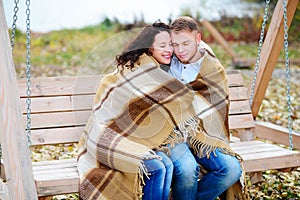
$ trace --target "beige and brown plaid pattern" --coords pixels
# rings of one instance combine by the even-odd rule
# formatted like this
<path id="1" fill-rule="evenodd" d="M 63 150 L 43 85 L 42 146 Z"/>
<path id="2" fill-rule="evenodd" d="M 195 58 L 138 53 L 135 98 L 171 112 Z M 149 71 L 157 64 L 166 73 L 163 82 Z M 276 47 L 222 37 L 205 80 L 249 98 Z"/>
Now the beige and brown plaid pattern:
<path id="1" fill-rule="evenodd" d="M 140 63 L 132 70 L 126 69 L 106 76 L 102 79 L 95 98 L 95 104 L 90 118 L 80 139 L 78 162 L 78 168 L 80 176 L 80 199 L 139 199 L 142 195 L 144 169 L 142 159 L 152 159 L 157 157 L 152 149 L 158 148 L 163 144 L 186 140 L 198 155 L 202 157 L 202 149 L 209 153 L 219 146 L 225 152 L 232 153 L 228 145 L 229 138 L 228 125 L 228 92 L 225 72 L 222 66 L 214 57 L 206 53 L 203 63 L 210 68 L 202 68 L 196 81 L 188 85 L 183 84 L 160 69 L 158 63 L 151 57 L 145 55 L 141 56 Z"/>

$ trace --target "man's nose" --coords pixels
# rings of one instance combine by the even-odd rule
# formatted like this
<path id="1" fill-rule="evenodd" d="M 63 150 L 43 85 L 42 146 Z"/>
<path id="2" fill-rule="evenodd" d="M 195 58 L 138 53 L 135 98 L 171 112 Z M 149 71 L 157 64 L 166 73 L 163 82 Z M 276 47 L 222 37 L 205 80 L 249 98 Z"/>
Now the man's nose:
<path id="1" fill-rule="evenodd" d="M 182 45 L 178 45 L 177 50 L 178 52 L 182 52 L 183 50 L 183 46 Z"/>

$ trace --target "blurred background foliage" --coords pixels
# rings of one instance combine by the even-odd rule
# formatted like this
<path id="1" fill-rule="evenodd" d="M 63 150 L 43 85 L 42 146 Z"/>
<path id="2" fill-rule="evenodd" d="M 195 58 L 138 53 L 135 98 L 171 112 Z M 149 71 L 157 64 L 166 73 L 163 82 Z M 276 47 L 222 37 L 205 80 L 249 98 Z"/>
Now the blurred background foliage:
<path id="1" fill-rule="evenodd" d="M 141 14 L 140 18 L 136 17 L 132 23 L 124 24 L 120 23 L 118 19 L 112 19 L 106 18 L 101 22 L 92 26 L 88 26 L 78 29 L 65 29 L 56 31 L 52 31 L 48 33 L 40 33 L 32 32 L 31 35 L 31 59 L 33 67 L 33 76 L 54 76 L 60 74 L 64 71 L 65 75 L 73 75 L 83 63 L 84 60 L 96 46 L 111 38 L 115 35 L 122 32 L 142 27 L 146 24 Z M 239 56 L 255 57 L 264 13 L 264 1 L 258 0 L 246 0 L 262 4 L 260 10 L 254 17 L 244 16 L 239 18 L 235 17 L 227 16 L 225 12 L 220 14 L 220 20 L 210 21 L 215 27 L 237 52 L 243 52 L 247 55 L 241 55 Z M 25 57 L 25 34 L 17 29 L 15 43 L 14 58 L 17 71 L 20 77 L 24 77 Z M 292 22 L 289 32 L 289 41 L 291 48 L 290 53 L 292 57 L 299 48 L 300 40 L 300 4 L 298 4 L 297 10 Z M 203 36 L 203 40 L 213 45 L 215 42 L 213 37 L 204 28 L 202 31 Z M 196 19 L 201 20 L 201 13 L 194 14 L 187 8 L 183 8 L 180 15 L 189 15 Z M 219 59 L 226 65 L 230 65 L 231 58 L 224 55 L 221 48 Z M 271 1 L 270 4 L 269 19 L 270 19 L 277 1 Z M 124 42 L 121 43 L 115 42 L 114 48 L 122 50 Z M 113 58 L 115 51 L 112 51 L 111 58 Z"/>

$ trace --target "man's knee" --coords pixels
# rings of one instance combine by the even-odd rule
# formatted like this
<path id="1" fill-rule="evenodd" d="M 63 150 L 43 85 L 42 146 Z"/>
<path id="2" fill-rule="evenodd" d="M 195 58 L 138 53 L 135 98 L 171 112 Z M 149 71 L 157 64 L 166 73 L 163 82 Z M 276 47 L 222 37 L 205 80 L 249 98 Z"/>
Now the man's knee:
<path id="1" fill-rule="evenodd" d="M 238 161 L 236 162 L 230 164 L 232 165 L 226 165 L 224 170 L 223 173 L 223 177 L 224 185 L 227 185 L 228 188 L 230 186 L 240 179 L 242 172 L 241 166 L 239 162 Z"/>
<path id="2" fill-rule="evenodd" d="M 185 159 L 181 161 L 183 162 L 179 162 L 179 164 L 175 165 L 174 166 L 174 175 L 177 176 L 181 176 L 186 179 L 198 177 L 200 172 L 200 167 L 197 162 L 193 159 Z"/>
<path id="3" fill-rule="evenodd" d="M 230 169 L 230 173 L 232 177 L 232 178 L 238 180 L 240 177 L 242 173 L 242 171 L 241 164 L 237 161 L 233 167 L 232 165 Z"/>

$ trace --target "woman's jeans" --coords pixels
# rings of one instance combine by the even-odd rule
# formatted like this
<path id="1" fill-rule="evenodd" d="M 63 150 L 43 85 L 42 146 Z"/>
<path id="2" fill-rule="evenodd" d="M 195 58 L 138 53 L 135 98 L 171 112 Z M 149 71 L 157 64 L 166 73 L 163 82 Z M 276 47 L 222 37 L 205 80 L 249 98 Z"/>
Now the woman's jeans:
<path id="1" fill-rule="evenodd" d="M 240 164 L 237 158 L 235 157 L 221 152 L 217 149 L 215 152 L 210 154 L 210 158 L 205 157 L 201 158 L 195 156 L 196 161 L 209 172 L 204 175 L 198 183 L 197 200 L 213 200 L 239 180 L 242 172 Z"/>
<path id="2" fill-rule="evenodd" d="M 144 194 L 143 196 L 143 200 L 154 199 L 152 200 L 168 199 L 171 183 L 172 181 L 172 192 L 173 200 L 179 199 L 184 200 L 191 200 L 196 199 L 197 191 L 197 184 L 200 168 L 186 143 L 180 143 L 182 144 L 177 144 L 172 148 L 170 148 L 171 152 L 170 157 L 167 157 L 164 153 L 160 152 L 156 152 L 157 154 L 162 156 L 162 160 L 155 159 L 151 160 L 143 160 L 148 170 L 152 170 L 153 171 L 149 177 L 149 180 L 146 176 L 144 179 L 146 184 L 143 189 Z M 163 182 L 163 177 L 165 179 Z"/>
<path id="3" fill-rule="evenodd" d="M 144 194 L 142 199 L 145 200 L 167 200 L 169 196 L 172 179 L 173 171 L 173 166 L 172 162 L 167 155 L 161 152 L 156 152 L 156 154 L 161 156 L 162 160 L 157 159 L 145 160 L 143 161 L 147 169 L 150 174 L 148 177 L 144 176 L 145 185 L 143 188 L 143 192 Z"/>
<path id="4" fill-rule="evenodd" d="M 172 160 L 174 167 L 172 186 L 172 194 L 173 200 L 192 200 L 196 199 L 197 189 L 198 175 L 199 177 L 200 168 L 196 161 L 187 144 L 186 143 L 182 143 L 180 144 L 176 144 L 175 147 L 171 148 L 171 152 L 170 159 Z"/>

